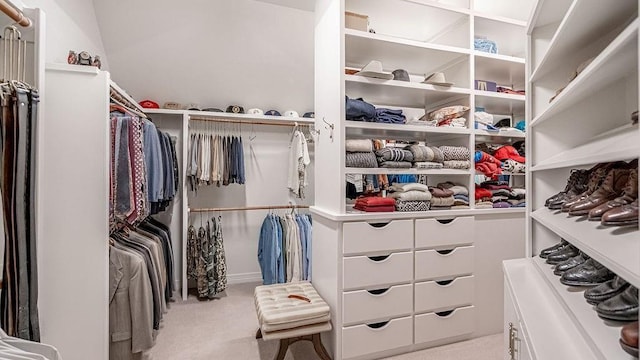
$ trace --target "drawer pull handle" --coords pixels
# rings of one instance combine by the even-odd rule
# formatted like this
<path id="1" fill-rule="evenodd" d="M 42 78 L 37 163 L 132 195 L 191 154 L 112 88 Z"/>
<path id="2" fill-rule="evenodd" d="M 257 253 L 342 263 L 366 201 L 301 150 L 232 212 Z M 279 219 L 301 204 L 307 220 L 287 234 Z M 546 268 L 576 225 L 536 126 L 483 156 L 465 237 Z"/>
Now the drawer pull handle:
<path id="1" fill-rule="evenodd" d="M 456 310 L 454 309 L 455 310 L 451 310 L 440 312 L 439 312 L 434 313 L 440 317 L 444 317 L 448 316 L 454 312 Z"/>
<path id="2" fill-rule="evenodd" d="M 386 260 L 391 255 L 386 255 L 382 256 L 379 256 L 367 257 L 371 260 L 375 262 L 378 262 Z"/>
<path id="3" fill-rule="evenodd" d="M 382 328 L 387 325 L 390 321 L 383 321 L 385 322 L 381 322 L 370 324 L 366 324 L 367 327 L 374 329 L 378 329 Z"/>
<path id="4" fill-rule="evenodd" d="M 450 284 L 456 279 L 452 279 L 448 280 L 436 281 L 437 284 L 441 286 L 445 286 Z"/>
<path id="5" fill-rule="evenodd" d="M 436 250 L 436 252 L 442 255 L 447 255 L 453 252 L 456 249 L 449 249 L 447 250 Z"/>
<path id="6" fill-rule="evenodd" d="M 435 220 L 442 224 L 448 224 L 454 221 L 456 219 L 454 218 L 450 219 L 437 219 Z"/>
<path id="7" fill-rule="evenodd" d="M 367 292 L 373 295 L 380 295 L 385 293 L 391 288 L 384 288 L 380 289 L 377 289 L 367 290 Z"/>
<path id="8" fill-rule="evenodd" d="M 391 223 L 390 221 L 388 222 L 371 223 L 367 223 L 371 226 L 375 228 L 382 228 L 386 226 Z"/>

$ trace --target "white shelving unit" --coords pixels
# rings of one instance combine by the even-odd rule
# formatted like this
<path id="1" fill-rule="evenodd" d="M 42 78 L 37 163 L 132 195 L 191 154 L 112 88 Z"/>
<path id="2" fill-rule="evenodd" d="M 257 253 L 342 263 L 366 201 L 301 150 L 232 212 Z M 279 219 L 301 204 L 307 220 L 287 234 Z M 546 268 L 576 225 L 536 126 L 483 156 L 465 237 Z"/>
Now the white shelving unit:
<path id="1" fill-rule="evenodd" d="M 345 167 L 345 141 L 351 139 L 373 139 L 423 141 L 432 146 L 450 145 L 467 147 L 473 152 L 478 141 L 506 144 L 525 139 L 525 133 L 516 130 L 491 132 L 473 128 L 475 107 L 481 107 L 497 119 L 508 118 L 515 122 L 525 118 L 525 96 L 475 90 L 475 80 L 495 81 L 498 85 L 520 90 L 525 88 L 525 35 L 528 0 L 517 4 L 505 0 L 318 0 L 316 4 L 315 95 L 316 129 L 324 129 L 316 142 L 314 227 L 313 252 L 313 284 L 332 309 L 333 331 L 324 339 L 334 359 L 375 359 L 501 331 L 502 298 L 501 294 L 502 260 L 524 257 L 524 208 L 475 209 L 473 156 L 469 158 L 472 169 L 423 169 L 351 168 Z M 368 213 L 355 210 L 346 199 L 345 178 L 353 174 L 425 174 L 431 186 L 443 181 L 455 181 L 469 187 L 470 209 Z M 464 105 L 470 107 L 465 128 L 423 126 L 412 124 L 383 124 L 345 120 L 345 96 L 362 99 L 378 107 L 401 108 L 410 119 L 445 106 Z M 410 74 L 410 82 L 353 76 L 351 71 L 360 69 L 372 60 L 380 60 L 385 71 L 404 69 Z M 345 28 L 345 11 L 368 15 L 374 33 Z M 490 54 L 474 50 L 475 35 L 486 36 L 498 43 L 499 54 Z M 421 83 L 432 72 L 444 72 L 447 80 L 455 83 L 451 88 Z M 498 228 L 510 235 L 499 239 L 485 235 Z M 435 283 L 444 279 L 453 280 L 451 293 Z M 527 174 L 510 174 L 516 182 L 523 184 Z M 365 290 L 386 289 L 383 294 L 373 297 Z M 355 312 L 371 314 L 354 320 L 347 315 Z M 426 299 L 432 300 L 437 306 L 425 304 Z M 442 255 L 441 250 L 451 250 L 450 255 Z M 446 317 L 441 310 L 452 310 Z"/>
<path id="2" fill-rule="evenodd" d="M 638 34 L 640 25 L 637 0 L 622 0 L 614 6 L 606 2 L 571 0 L 539 0 L 534 10 L 528 28 L 528 51 L 527 118 L 532 119 L 527 128 L 527 159 L 528 163 L 527 192 L 527 258 L 505 262 L 506 297 L 512 299 L 505 311 L 505 336 L 509 332 L 508 323 L 516 324 L 518 342 L 531 353 L 522 359 L 543 359 L 561 357 L 559 353 L 548 354 L 548 349 L 557 350 L 560 342 L 563 349 L 573 348 L 570 358 L 591 359 L 633 359 L 619 345 L 621 323 L 603 320 L 584 299 L 582 289 L 561 284 L 549 265 L 537 256 L 540 250 L 564 239 L 636 287 L 640 286 L 640 233 L 636 227 L 606 227 L 582 217 L 572 217 L 544 206 L 545 200 L 564 188 L 571 169 L 590 167 L 597 163 L 634 160 L 640 157 L 640 129 L 631 123 L 631 112 L 638 110 Z M 568 76 L 588 59 L 594 59 L 570 82 Z M 534 295 L 538 299 L 550 297 L 549 301 L 529 302 Z M 559 332 L 554 325 L 557 319 L 564 319 Z M 518 285 L 526 278 L 527 286 Z"/>

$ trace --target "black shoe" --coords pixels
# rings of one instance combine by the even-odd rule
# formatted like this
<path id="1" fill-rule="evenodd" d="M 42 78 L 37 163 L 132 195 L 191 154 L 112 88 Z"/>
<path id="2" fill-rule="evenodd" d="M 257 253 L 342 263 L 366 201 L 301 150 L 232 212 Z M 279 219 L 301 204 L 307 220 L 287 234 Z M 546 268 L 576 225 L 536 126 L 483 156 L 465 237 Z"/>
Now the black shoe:
<path id="1" fill-rule="evenodd" d="M 599 316 L 606 319 L 620 321 L 638 321 L 638 289 L 630 285 L 625 291 L 613 297 L 598 304 L 596 310 Z"/>
<path id="2" fill-rule="evenodd" d="M 566 240 L 562 239 L 561 238 L 561 242 L 549 247 L 542 250 L 541 251 L 539 256 L 542 258 L 547 258 L 548 255 L 557 251 L 569 244 Z"/>
<path id="3" fill-rule="evenodd" d="M 557 251 L 552 253 L 547 256 L 546 263 L 554 265 L 558 264 L 569 259 L 578 255 L 580 251 L 575 247 L 569 244 Z"/>
<path id="4" fill-rule="evenodd" d="M 589 170 L 573 169 L 568 180 L 564 190 L 549 198 L 545 202 L 545 206 L 552 210 L 561 209 L 563 203 L 569 199 L 572 198 L 585 191 L 589 176 Z"/>
<path id="5" fill-rule="evenodd" d="M 597 286 L 597 285 L 608 281 L 614 278 L 615 274 L 599 263 L 591 258 L 584 262 L 584 263 L 566 271 L 560 278 L 560 283 L 570 286 Z"/>
<path id="6" fill-rule="evenodd" d="M 575 267 L 584 263 L 589 257 L 585 253 L 580 252 L 577 256 L 571 258 L 556 265 L 554 269 L 554 275 L 561 276 L 565 272 Z"/>
<path id="7" fill-rule="evenodd" d="M 601 284 L 597 286 L 586 290 L 583 294 L 586 300 L 589 304 L 596 305 L 617 295 L 621 293 L 631 285 L 617 275 L 615 278 L 611 280 Z"/>

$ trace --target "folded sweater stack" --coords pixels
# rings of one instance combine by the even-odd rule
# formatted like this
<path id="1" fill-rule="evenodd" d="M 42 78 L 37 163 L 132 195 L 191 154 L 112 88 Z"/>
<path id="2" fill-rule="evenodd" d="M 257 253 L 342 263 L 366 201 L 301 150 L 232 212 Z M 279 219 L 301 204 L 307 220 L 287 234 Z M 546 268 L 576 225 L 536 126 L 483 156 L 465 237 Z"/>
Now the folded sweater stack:
<path id="1" fill-rule="evenodd" d="M 357 199 L 353 209 L 355 209 L 367 212 L 391 212 L 395 211 L 395 200 L 392 198 L 388 198 L 373 196 L 368 197 L 361 197 Z"/>
<path id="2" fill-rule="evenodd" d="M 345 143 L 346 156 L 345 161 L 345 166 L 353 168 L 374 168 L 378 166 L 375 154 L 373 151 L 373 145 L 372 140 L 366 139 L 362 140 L 358 139 L 356 140 L 346 140 Z"/>
<path id="3" fill-rule="evenodd" d="M 506 182 L 493 181 L 489 181 L 476 186 L 475 194 L 476 204 L 476 208 L 499 208 L 522 207 L 526 206 L 525 196 L 526 190 L 521 188 L 510 188 Z"/>
<path id="4" fill-rule="evenodd" d="M 392 147 L 386 147 L 375 151 L 377 158 L 378 166 L 382 168 L 411 168 L 414 158 L 412 152 L 408 150 L 402 148 Z"/>
<path id="5" fill-rule="evenodd" d="M 431 205 L 431 210 L 438 210 L 451 209 L 455 202 L 454 191 L 448 188 L 440 187 L 441 184 L 438 184 L 438 186 L 432 187 L 430 185 L 429 190 L 432 194 Z"/>
<path id="6" fill-rule="evenodd" d="M 396 200 L 395 205 L 397 211 L 405 212 L 412 211 L 426 211 L 430 209 L 430 201 L 432 197 L 427 186 L 419 183 L 407 183 L 403 184 L 395 183 L 389 187 L 390 194 L 388 196 Z"/>
<path id="7" fill-rule="evenodd" d="M 439 148 L 443 155 L 444 159 L 443 164 L 444 168 L 457 169 L 468 169 L 471 167 L 470 158 L 471 155 L 469 149 L 463 146 L 440 146 Z"/>
<path id="8" fill-rule="evenodd" d="M 415 144 L 407 147 L 406 149 L 410 151 L 413 155 L 413 167 L 420 169 L 439 169 L 443 168 L 444 156 L 439 148 L 435 147 Z"/>
<path id="9" fill-rule="evenodd" d="M 437 188 L 449 190 L 453 192 L 454 204 L 450 207 L 453 209 L 464 209 L 469 208 L 469 193 L 468 189 L 464 185 L 458 184 L 449 181 L 447 182 L 437 184 Z"/>

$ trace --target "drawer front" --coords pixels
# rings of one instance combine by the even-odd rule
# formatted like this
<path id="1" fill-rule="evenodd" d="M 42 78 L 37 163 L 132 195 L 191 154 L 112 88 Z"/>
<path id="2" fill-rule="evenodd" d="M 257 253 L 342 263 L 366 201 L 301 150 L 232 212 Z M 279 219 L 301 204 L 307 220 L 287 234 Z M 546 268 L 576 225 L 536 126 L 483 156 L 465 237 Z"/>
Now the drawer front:
<path id="1" fill-rule="evenodd" d="M 427 280 L 449 278 L 465 275 L 473 274 L 474 264 L 474 246 L 466 246 L 464 247 L 458 247 L 451 250 L 442 251 L 430 250 L 416 251 L 415 256 L 415 274 L 416 280 Z"/>
<path id="2" fill-rule="evenodd" d="M 474 306 L 468 306 L 466 307 L 458 308 L 449 314 L 443 313 L 429 313 L 415 316 L 415 342 L 416 344 L 434 341 L 469 334 L 474 331 Z"/>
<path id="3" fill-rule="evenodd" d="M 346 289 L 362 288 L 367 287 L 405 282 L 410 282 L 413 278 L 413 257 L 412 252 L 402 252 L 400 253 L 393 253 L 387 256 L 370 257 L 364 256 L 360 256 L 344 258 L 343 275 L 343 288 Z"/>
<path id="4" fill-rule="evenodd" d="M 432 281 L 417 283 L 415 285 L 415 312 L 437 311 L 460 307 L 472 304 L 474 299 L 474 276 L 465 276 L 456 278 L 452 281 L 440 282 Z"/>
<path id="5" fill-rule="evenodd" d="M 403 250 L 408 250 L 413 248 L 413 220 L 396 220 L 386 223 L 373 223 L 361 222 L 343 223 L 343 250 L 345 255 L 352 254 L 360 254 L 369 252 Z"/>
<path id="6" fill-rule="evenodd" d="M 413 341 L 412 317 L 402 317 L 404 318 L 393 319 L 387 322 L 374 324 L 352 326 L 343 328 L 342 351 L 343 358 L 351 358 L 367 354 L 379 352 L 412 345 Z"/>
<path id="7" fill-rule="evenodd" d="M 347 324 L 362 323 L 377 319 L 385 319 L 406 315 L 412 312 L 413 305 L 412 301 L 413 293 L 411 284 L 397 285 L 381 289 L 367 290 L 362 290 L 343 293 L 343 323 Z"/>
<path id="8" fill-rule="evenodd" d="M 445 220 L 429 219 L 417 219 L 415 225 L 415 240 L 416 248 L 435 248 L 451 246 L 467 245 L 473 243 L 474 235 L 474 216 L 464 216 Z"/>

